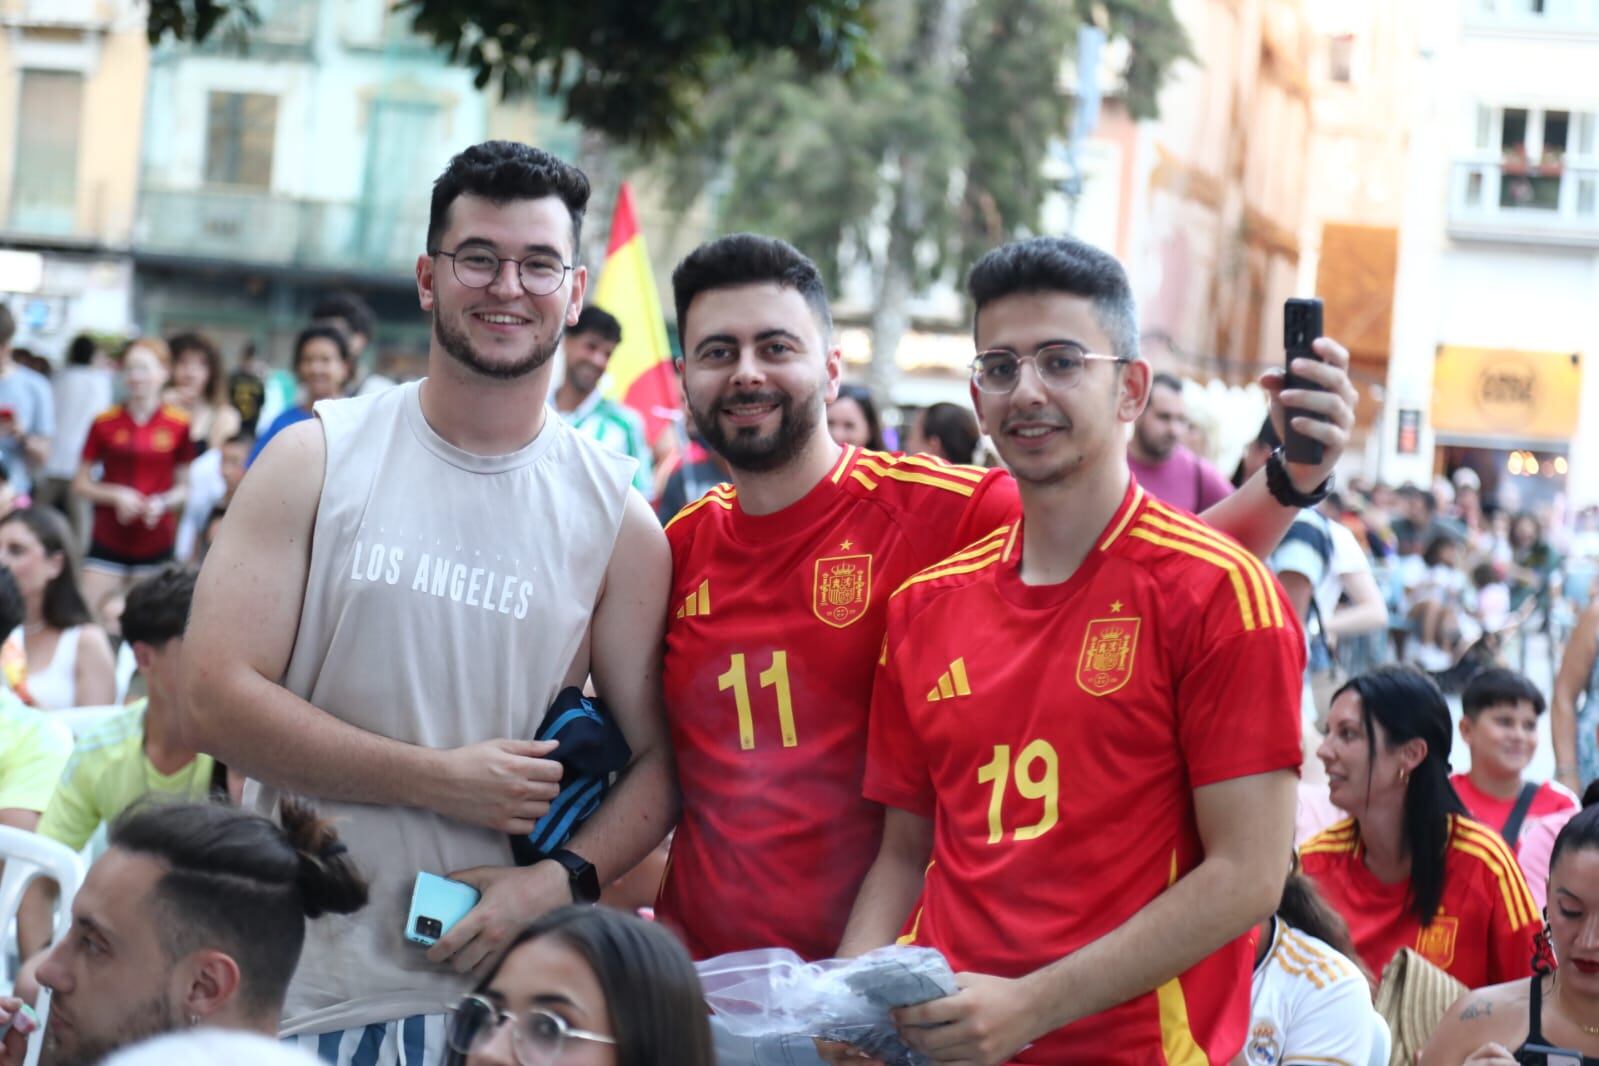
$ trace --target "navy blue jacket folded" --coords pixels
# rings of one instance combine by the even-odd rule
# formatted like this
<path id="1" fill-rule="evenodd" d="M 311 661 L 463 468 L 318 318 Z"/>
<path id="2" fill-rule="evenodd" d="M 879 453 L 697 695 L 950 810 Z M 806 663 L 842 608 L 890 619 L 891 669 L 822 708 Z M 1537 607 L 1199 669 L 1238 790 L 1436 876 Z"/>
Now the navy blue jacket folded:
<path id="1" fill-rule="evenodd" d="M 512 852 L 518 866 L 530 865 L 563 846 L 582 823 L 597 809 L 610 786 L 611 776 L 626 767 L 631 758 L 631 749 L 604 702 L 596 698 L 586 697 L 578 687 L 564 688 L 541 722 L 534 739 L 559 742 L 551 757 L 564 767 L 560 790 L 549 811 L 537 821 L 532 834 L 511 836 Z"/>

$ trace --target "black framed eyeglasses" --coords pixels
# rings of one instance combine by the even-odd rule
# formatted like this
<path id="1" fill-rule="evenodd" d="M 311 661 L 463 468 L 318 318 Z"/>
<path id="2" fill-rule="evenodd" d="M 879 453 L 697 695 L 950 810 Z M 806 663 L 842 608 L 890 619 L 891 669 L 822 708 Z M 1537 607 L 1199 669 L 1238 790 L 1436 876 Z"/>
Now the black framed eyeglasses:
<path id="1" fill-rule="evenodd" d="M 504 263 L 513 262 L 518 264 L 519 280 L 525 291 L 534 296 L 548 295 L 558 290 L 573 266 L 548 253 L 535 253 L 520 259 L 498 257 L 486 248 L 475 247 L 452 252 L 435 249 L 429 255 L 449 257 L 455 277 L 464 286 L 476 289 L 486 288 L 493 284 Z"/>
<path id="2" fill-rule="evenodd" d="M 1019 382 L 1022 362 L 1030 358 L 1042 382 L 1049 387 L 1061 390 L 1071 389 L 1080 382 L 1090 361 L 1125 363 L 1131 360 L 1117 356 L 1089 352 L 1074 344 L 1044 344 L 1028 357 L 1008 349 L 993 349 L 979 352 L 972 364 L 972 381 L 981 392 L 998 395 L 1011 393 Z"/>
<path id="3" fill-rule="evenodd" d="M 571 1027 L 560 1015 L 540 1008 L 518 1013 L 503 1010 L 491 1000 L 476 994 L 463 996 L 450 1010 L 447 1024 L 446 1039 L 451 1050 L 465 1056 L 486 1048 L 504 1024 L 512 1023 L 511 1038 L 513 1054 L 520 1066 L 543 1066 L 555 1062 L 568 1040 L 578 1040 L 614 1046 L 615 1038 Z"/>

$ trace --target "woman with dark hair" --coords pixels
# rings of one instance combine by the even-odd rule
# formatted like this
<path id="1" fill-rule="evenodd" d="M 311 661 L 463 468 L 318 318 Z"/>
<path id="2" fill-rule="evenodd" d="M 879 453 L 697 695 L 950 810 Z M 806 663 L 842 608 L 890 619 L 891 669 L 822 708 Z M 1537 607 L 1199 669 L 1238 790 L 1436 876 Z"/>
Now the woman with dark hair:
<path id="1" fill-rule="evenodd" d="M 1567 823 L 1556 839 L 1548 871 L 1549 901 L 1532 976 L 1466 993 L 1450 1010 L 1424 1051 L 1420 1066 L 1514 1066 L 1518 1063 L 1560 1063 L 1580 1060 L 1582 1066 L 1599 1066 L 1599 806 L 1594 805 L 1596 790 L 1590 788 L 1585 808 Z M 1567 1051 L 1569 1058 L 1558 1058 L 1544 1049 Z"/>
<path id="2" fill-rule="evenodd" d="M 1297 859 L 1286 883 L 1277 912 L 1261 924 L 1251 991 L 1251 1023 L 1243 1063 L 1346 1063 L 1362 1066 L 1370 1061 L 1372 1050 L 1382 1031 L 1371 1000 L 1370 979 L 1358 962 L 1346 923 L 1319 894 L 1313 881 L 1298 870 Z"/>
<path id="3" fill-rule="evenodd" d="M 302 395 L 301 402 L 283 411 L 257 439 L 249 458 L 251 464 L 273 437 L 287 427 L 313 417 L 313 407 L 317 402 L 342 396 L 352 370 L 352 355 L 344 332 L 332 325 L 313 325 L 301 331 L 296 340 L 293 367 Z"/>
<path id="4" fill-rule="evenodd" d="M 1498 833 L 1469 819 L 1448 778 L 1452 723 L 1444 697 L 1429 677 L 1410 667 L 1385 667 L 1353 679 L 1334 695 L 1328 718 L 1328 734 L 1317 753 L 1326 768 L 1331 802 L 1353 816 L 1310 839 L 1301 848 L 1302 865 L 1350 928 L 1359 959 L 1377 975 L 1400 949 L 1408 947 L 1471 988 L 1528 975 L 1538 912 L 1515 859 Z"/>
<path id="5" fill-rule="evenodd" d="M 869 390 L 861 385 L 841 384 L 836 398 L 827 408 L 828 431 L 836 443 L 880 451 L 884 449 L 880 418 L 876 404 Z"/>
<path id="6" fill-rule="evenodd" d="M 609 908 L 568 906 L 544 915 L 515 938 L 489 975 L 453 1008 L 448 1022 L 446 1066 L 537 1065 L 560 1062 L 646 1066 L 668 1061 L 677 1066 L 712 1066 L 715 1060 L 702 990 L 688 954 L 670 934 L 653 924 Z"/>
<path id="7" fill-rule="evenodd" d="M 166 394 L 166 401 L 186 411 L 190 418 L 191 438 L 195 443 L 197 456 L 217 447 L 238 433 L 240 426 L 240 415 L 228 402 L 226 377 L 220 351 L 210 339 L 199 333 L 182 333 L 171 338 L 168 343 L 173 359 L 171 384 Z"/>
<path id="8" fill-rule="evenodd" d="M 44 710 L 110 704 L 115 698 L 114 658 L 106 632 L 93 622 L 79 585 L 71 533 L 64 519 L 47 507 L 30 507 L 13 511 L 0 519 L 0 562 L 13 574 L 27 606 L 22 632 L 27 664 L 27 687 L 33 703 Z"/>

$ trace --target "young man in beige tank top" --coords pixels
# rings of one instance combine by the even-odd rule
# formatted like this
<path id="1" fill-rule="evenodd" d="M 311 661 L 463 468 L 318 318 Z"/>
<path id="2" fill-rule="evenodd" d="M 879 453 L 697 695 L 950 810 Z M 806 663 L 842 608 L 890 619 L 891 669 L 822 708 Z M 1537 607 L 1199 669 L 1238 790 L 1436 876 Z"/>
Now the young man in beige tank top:
<path id="1" fill-rule="evenodd" d="M 459 154 L 435 184 L 427 247 L 416 268 L 420 305 L 434 317 L 427 379 L 372 396 L 318 405 L 317 418 L 287 430 L 263 453 L 240 488 L 199 582 L 187 658 L 188 726 L 196 743 L 253 779 L 244 802 L 267 811 L 283 793 L 304 793 L 335 818 L 373 888 L 373 905 L 360 915 L 315 922 L 286 1008 L 283 1032 L 330 1061 L 354 1064 L 440 1061 L 444 1009 L 525 922 L 581 893 L 581 883 L 617 878 L 652 850 L 675 819 L 677 801 L 662 713 L 658 666 L 671 564 L 665 538 L 645 501 L 629 487 L 633 461 L 603 450 L 549 415 L 550 357 L 581 310 L 588 274 L 574 259 L 589 183 L 579 170 L 529 146 L 490 141 Z M 625 735 L 634 757 L 601 807 L 565 846 L 592 869 L 577 873 L 552 860 L 514 868 L 505 834 L 527 834 L 557 794 L 561 770 L 549 744 L 530 740 L 556 692 L 591 677 Z M 412 884 L 420 869 L 465 880 L 483 892 L 479 905 L 430 951 L 402 939 Z"/>

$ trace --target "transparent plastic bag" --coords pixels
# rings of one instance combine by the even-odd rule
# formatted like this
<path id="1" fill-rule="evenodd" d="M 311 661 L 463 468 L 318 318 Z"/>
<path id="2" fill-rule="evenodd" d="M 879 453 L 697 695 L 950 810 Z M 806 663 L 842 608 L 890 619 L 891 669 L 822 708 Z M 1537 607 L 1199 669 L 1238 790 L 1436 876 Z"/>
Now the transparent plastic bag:
<path id="1" fill-rule="evenodd" d="M 736 953 L 707 960 L 696 965 L 717 1030 L 719 1059 L 724 1066 L 739 1063 L 751 1066 L 794 1066 L 819 1062 L 812 1040 L 821 1039 L 851 1044 L 890 1066 L 922 1066 L 927 1060 L 900 1041 L 890 1019 L 890 1010 L 952 995 L 957 989 L 952 971 L 940 953 L 930 948 L 889 946 L 853 959 L 807 963 L 787 949 L 765 949 Z"/>

